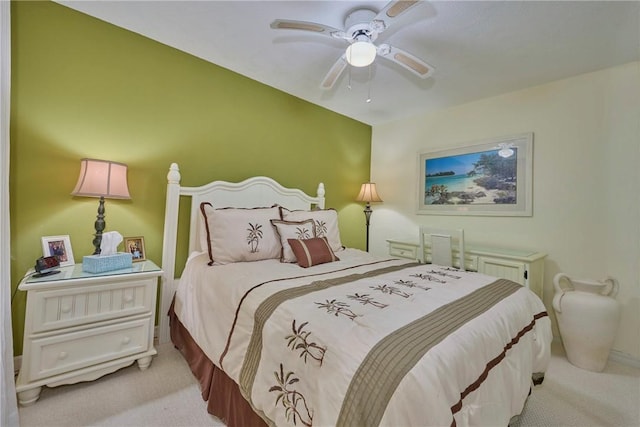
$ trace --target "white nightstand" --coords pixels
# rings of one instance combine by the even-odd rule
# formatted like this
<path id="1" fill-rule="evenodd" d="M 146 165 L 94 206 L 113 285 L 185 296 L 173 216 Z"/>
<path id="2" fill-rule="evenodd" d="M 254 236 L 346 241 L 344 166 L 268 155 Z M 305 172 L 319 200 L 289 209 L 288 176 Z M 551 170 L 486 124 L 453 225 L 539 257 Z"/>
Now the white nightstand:
<path id="1" fill-rule="evenodd" d="M 157 353 L 153 345 L 157 284 L 162 270 L 151 261 L 135 262 L 131 268 L 95 274 L 82 272 L 82 264 L 60 268 L 60 273 L 37 278 L 28 273 L 19 285 L 19 289 L 27 292 L 27 300 L 23 346 L 22 364 L 16 383 L 19 403 L 24 406 L 34 403 L 39 397 L 42 386 L 55 386 L 93 380 L 136 362 L 141 370 L 148 368 L 153 355 Z"/>
<path id="2" fill-rule="evenodd" d="M 497 247 L 478 246 L 472 244 L 466 245 L 465 254 L 465 270 L 474 271 L 497 277 L 508 279 L 521 284 L 530 289 L 541 298 L 543 297 L 544 267 L 545 253 L 523 249 L 508 249 Z M 419 254 L 420 246 L 418 242 L 412 242 L 387 239 L 389 255 L 416 260 L 420 258 Z M 425 244 L 425 258 L 428 264 L 431 260 L 431 248 Z M 456 249 L 454 253 L 454 266 L 459 266 L 459 256 Z"/>

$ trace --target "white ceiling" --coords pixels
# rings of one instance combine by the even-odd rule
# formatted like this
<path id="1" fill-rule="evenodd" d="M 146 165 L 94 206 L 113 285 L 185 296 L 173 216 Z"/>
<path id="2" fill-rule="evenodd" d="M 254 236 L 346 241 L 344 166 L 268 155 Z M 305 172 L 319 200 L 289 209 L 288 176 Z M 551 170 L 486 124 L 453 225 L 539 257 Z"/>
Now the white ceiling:
<path id="1" fill-rule="evenodd" d="M 270 29 L 270 23 L 277 18 L 316 22 L 343 29 L 345 16 L 355 8 L 365 6 L 379 11 L 388 3 L 384 1 L 71 1 L 64 0 L 59 3 L 176 48 L 313 103 L 368 124 L 373 125 L 621 64 L 640 59 L 640 1 L 424 1 L 396 19 L 393 25 L 377 39 L 412 53 L 435 67 L 435 74 L 423 81 L 392 62 L 378 57 L 371 68 L 351 69 L 351 89 L 348 89 L 349 73 L 345 72 L 330 92 L 318 87 L 326 73 L 346 48 L 347 42 L 303 31 Z M 372 102 L 365 102 L 370 89 Z"/>

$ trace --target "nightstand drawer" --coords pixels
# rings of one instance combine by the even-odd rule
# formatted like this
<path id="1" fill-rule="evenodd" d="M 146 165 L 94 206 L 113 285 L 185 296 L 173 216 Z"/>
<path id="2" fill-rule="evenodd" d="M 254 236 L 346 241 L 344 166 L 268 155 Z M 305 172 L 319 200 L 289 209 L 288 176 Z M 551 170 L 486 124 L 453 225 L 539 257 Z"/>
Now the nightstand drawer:
<path id="1" fill-rule="evenodd" d="M 417 248 L 412 245 L 405 245 L 398 243 L 391 243 L 389 247 L 389 251 L 390 255 L 403 258 L 412 259 L 417 259 Z"/>
<path id="2" fill-rule="evenodd" d="M 32 329 L 33 333 L 75 326 L 100 321 L 128 316 L 153 311 L 151 306 L 155 296 L 151 294 L 156 292 L 155 282 L 157 278 L 143 280 L 131 281 L 112 284 L 73 287 L 69 286 L 63 289 L 56 289 L 39 291 L 33 294 L 35 305 L 42 309 L 34 315 Z"/>
<path id="3" fill-rule="evenodd" d="M 31 363 L 30 377 L 31 381 L 74 370 L 111 360 L 146 351 L 150 345 L 150 324 L 149 319 L 144 318 L 134 321 L 106 326 L 44 338 L 33 340 L 31 350 L 31 360 L 22 363 Z"/>

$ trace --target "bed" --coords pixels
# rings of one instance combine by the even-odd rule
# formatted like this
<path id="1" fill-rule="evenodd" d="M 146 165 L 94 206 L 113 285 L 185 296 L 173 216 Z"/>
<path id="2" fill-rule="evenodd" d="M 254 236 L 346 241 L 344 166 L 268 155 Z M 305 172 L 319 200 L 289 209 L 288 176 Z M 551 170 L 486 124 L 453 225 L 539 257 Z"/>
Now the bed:
<path id="1" fill-rule="evenodd" d="M 173 163 L 169 171 L 164 235 L 162 307 L 167 316 L 160 320 L 160 341 L 170 339 L 182 353 L 200 383 L 207 410 L 231 426 L 349 426 L 506 425 L 521 412 L 534 383 L 541 382 L 550 360 L 551 326 L 544 305 L 535 294 L 515 282 L 448 267 L 374 255 L 341 245 L 336 211 L 325 208 L 325 190 L 321 183 L 314 197 L 298 189 L 287 189 L 268 177 L 254 177 L 239 183 L 217 181 L 198 187 L 181 187 L 179 167 Z M 190 198 L 188 261 L 179 279 L 175 275 L 179 204 L 182 197 Z"/>

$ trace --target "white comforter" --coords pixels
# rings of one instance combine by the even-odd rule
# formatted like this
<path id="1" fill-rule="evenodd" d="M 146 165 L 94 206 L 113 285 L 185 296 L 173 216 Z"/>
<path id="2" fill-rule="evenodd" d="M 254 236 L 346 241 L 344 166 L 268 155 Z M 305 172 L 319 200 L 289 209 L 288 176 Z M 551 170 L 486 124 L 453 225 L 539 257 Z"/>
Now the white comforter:
<path id="1" fill-rule="evenodd" d="M 420 426 L 433 425 L 506 425 L 511 417 L 520 413 L 529 392 L 532 373 L 544 373 L 549 361 L 551 334 L 550 322 L 540 299 L 527 289 L 474 272 L 463 272 L 432 265 L 411 265 L 405 260 L 377 258 L 359 250 L 347 249 L 337 253 L 341 261 L 305 269 L 276 260 L 208 266 L 206 255 L 191 256 L 176 292 L 175 313 L 208 357 L 236 382 L 256 411 L 270 424 L 322 426 L 349 425 Z M 505 293 L 504 298 L 483 307 L 486 299 L 499 292 Z M 453 314 L 440 309 L 444 304 L 456 308 Z M 362 277 L 374 270 L 372 277 Z"/>

